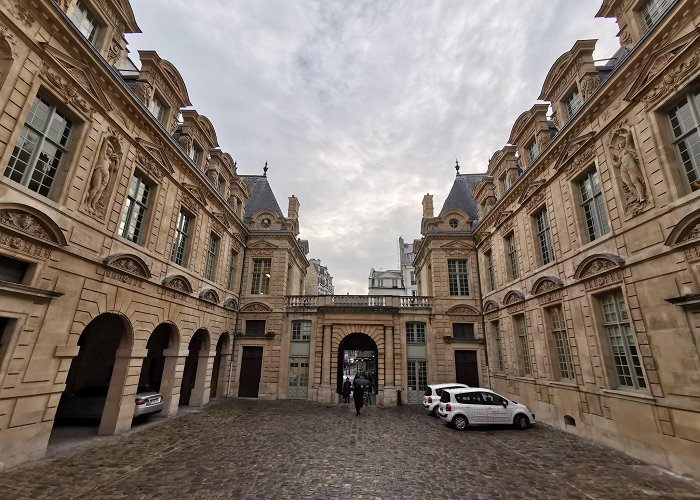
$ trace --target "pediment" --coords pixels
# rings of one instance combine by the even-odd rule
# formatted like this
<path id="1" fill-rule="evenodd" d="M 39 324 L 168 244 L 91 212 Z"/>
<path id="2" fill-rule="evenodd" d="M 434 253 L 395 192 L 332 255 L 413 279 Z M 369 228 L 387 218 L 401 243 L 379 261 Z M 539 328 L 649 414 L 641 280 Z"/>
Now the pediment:
<path id="1" fill-rule="evenodd" d="M 218 304 L 219 302 L 219 298 L 218 294 L 215 290 L 211 288 L 207 288 L 202 290 L 199 295 L 200 299 L 208 302 Z"/>
<path id="2" fill-rule="evenodd" d="M 263 312 L 267 313 L 268 312 L 272 312 L 272 309 L 267 305 L 263 303 L 258 302 L 254 302 L 246 305 L 241 310 L 241 312 Z"/>
<path id="3" fill-rule="evenodd" d="M 182 275 L 172 275 L 167 277 L 162 281 L 162 285 L 166 287 L 177 291 L 184 294 L 188 294 L 192 293 L 193 289 L 192 285 L 186 277 Z"/>
<path id="4" fill-rule="evenodd" d="M 238 304 L 235 298 L 229 298 L 224 301 L 223 306 L 224 309 L 233 310 L 233 311 L 237 310 L 238 306 Z"/>
<path id="5" fill-rule="evenodd" d="M 67 241 L 61 229 L 55 222 L 42 212 L 29 206 L 20 204 L 8 204 L 2 203 L 0 206 L 0 225 L 7 229 L 19 234 L 41 242 L 56 246 L 67 246 Z"/>
<path id="6" fill-rule="evenodd" d="M 625 97 L 625 100 L 632 101 L 655 81 L 667 68 L 678 60 L 691 48 L 696 45 L 696 41 L 700 38 L 700 26 L 693 31 L 678 39 L 669 42 L 652 53 L 647 62 L 640 71 L 638 76 Z M 697 59 L 697 53 L 694 57 Z"/>
<path id="7" fill-rule="evenodd" d="M 255 240 L 248 245 L 248 248 L 252 249 L 255 248 L 279 248 L 278 246 L 268 241 L 264 240 Z"/>
<path id="8" fill-rule="evenodd" d="M 588 142 L 592 140 L 595 134 L 591 132 L 578 137 L 567 140 L 567 141 L 559 152 L 555 165 L 555 169 L 559 170 L 565 166 Z"/>
<path id="9" fill-rule="evenodd" d="M 182 184 L 192 196 L 205 206 L 207 206 L 207 201 L 202 190 L 197 186 L 190 184 Z"/>
<path id="10" fill-rule="evenodd" d="M 441 249 L 461 249 L 465 250 L 473 248 L 472 247 L 472 246 L 462 241 L 451 241 L 447 243 L 440 246 Z"/>
<path id="11" fill-rule="evenodd" d="M 149 142 L 142 139 L 139 139 L 138 141 L 143 150 L 152 158 L 164 169 L 171 174 L 175 171 L 170 161 L 162 149 L 155 145 Z"/>
<path id="12" fill-rule="evenodd" d="M 467 305 L 458 305 L 453 307 L 446 311 L 446 315 L 452 315 L 473 316 L 477 316 L 480 314 L 479 311 L 472 307 Z"/>
<path id="13" fill-rule="evenodd" d="M 686 216 L 676 224 L 666 240 L 664 245 L 671 246 L 675 246 L 699 239 L 700 239 L 700 209 Z"/>
<path id="14" fill-rule="evenodd" d="M 67 54 L 47 44 L 44 47 L 47 55 L 90 95 L 103 109 L 108 111 L 113 109 L 112 105 L 93 75 L 89 65 L 79 61 Z"/>
<path id="15" fill-rule="evenodd" d="M 537 279 L 533 285 L 531 292 L 534 296 L 542 293 L 548 292 L 555 289 L 563 287 L 563 282 L 558 277 L 552 276 L 544 276 Z"/>
<path id="16" fill-rule="evenodd" d="M 523 187 L 523 189 L 518 199 L 518 204 L 524 204 L 545 184 L 545 180 L 541 179 L 542 180 L 537 180 L 531 181 Z"/>
<path id="17" fill-rule="evenodd" d="M 219 213 L 213 213 L 214 217 L 223 225 L 227 228 L 228 228 L 232 227 L 228 220 L 223 214 Z"/>
<path id="18" fill-rule="evenodd" d="M 104 262 L 107 266 L 143 279 L 149 279 L 151 276 L 151 270 L 142 258 L 134 254 L 121 253 L 119 254 L 115 254 L 104 258 Z"/>
<path id="19" fill-rule="evenodd" d="M 492 312 L 498 310 L 500 306 L 499 305 L 495 300 L 488 300 L 484 302 L 484 305 L 483 309 L 485 313 Z"/>
<path id="20" fill-rule="evenodd" d="M 504 305 L 511 305 L 525 300 L 525 295 L 522 291 L 518 290 L 509 290 L 505 295 L 503 301 Z"/>
<path id="21" fill-rule="evenodd" d="M 574 279 L 581 279 L 596 275 L 614 269 L 622 267 L 625 262 L 623 258 L 617 255 L 608 253 L 601 253 L 592 255 L 584 259 L 577 267 L 574 274 Z"/>

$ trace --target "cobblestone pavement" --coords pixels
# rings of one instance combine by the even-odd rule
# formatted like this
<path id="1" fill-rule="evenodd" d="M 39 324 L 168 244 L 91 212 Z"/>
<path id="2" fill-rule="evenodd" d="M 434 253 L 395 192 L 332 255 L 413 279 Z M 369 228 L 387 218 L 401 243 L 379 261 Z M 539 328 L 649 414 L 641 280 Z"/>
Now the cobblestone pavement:
<path id="1" fill-rule="evenodd" d="M 524 432 L 506 428 L 457 432 L 425 414 L 421 406 L 367 407 L 358 418 L 348 405 L 334 406 L 292 401 L 220 400 L 201 411 L 162 421 L 121 436 L 113 436 L 59 451 L 49 458 L 0 471 L 0 497 L 4 499 L 111 499 L 134 498 L 202 499 L 207 498 L 289 499 L 360 499 L 429 498 L 433 499 L 494 498 L 616 498 L 700 498 L 700 485 L 613 451 L 541 424 Z"/>

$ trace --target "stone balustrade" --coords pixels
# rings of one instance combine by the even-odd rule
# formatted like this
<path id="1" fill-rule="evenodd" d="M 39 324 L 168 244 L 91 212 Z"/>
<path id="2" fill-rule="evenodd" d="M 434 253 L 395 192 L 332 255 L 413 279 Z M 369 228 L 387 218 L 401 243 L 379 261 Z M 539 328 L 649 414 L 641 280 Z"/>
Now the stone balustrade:
<path id="1" fill-rule="evenodd" d="M 341 307 L 356 307 L 360 308 L 367 307 L 375 308 L 379 307 L 416 309 L 420 308 L 424 309 L 431 308 L 433 304 L 433 298 L 422 296 L 381 296 L 359 295 L 331 295 L 309 296 L 287 296 L 285 299 L 287 308 L 294 308 Z"/>

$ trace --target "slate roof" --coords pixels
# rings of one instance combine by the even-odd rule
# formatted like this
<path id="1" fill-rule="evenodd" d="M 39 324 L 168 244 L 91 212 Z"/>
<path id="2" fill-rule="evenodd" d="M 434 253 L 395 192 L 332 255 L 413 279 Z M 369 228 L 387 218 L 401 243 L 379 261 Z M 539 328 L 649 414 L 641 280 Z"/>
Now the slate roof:
<path id="1" fill-rule="evenodd" d="M 241 175 L 240 178 L 248 185 L 250 196 L 245 206 L 244 220 L 249 222 L 254 214 L 262 210 L 268 210 L 280 217 L 285 217 L 268 182 L 267 177 L 260 175 Z"/>
<path id="2" fill-rule="evenodd" d="M 477 182 L 487 175 L 483 173 L 478 174 L 457 174 L 451 190 L 445 201 L 439 216 L 441 217 L 448 211 L 452 209 L 459 209 L 466 213 L 473 219 L 478 219 L 478 206 L 473 197 L 474 188 Z"/>

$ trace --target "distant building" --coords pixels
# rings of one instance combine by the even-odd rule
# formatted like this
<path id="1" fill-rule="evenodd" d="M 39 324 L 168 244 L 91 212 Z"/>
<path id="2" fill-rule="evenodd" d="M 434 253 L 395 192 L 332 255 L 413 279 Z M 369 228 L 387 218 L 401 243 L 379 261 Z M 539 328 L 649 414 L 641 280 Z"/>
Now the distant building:
<path id="1" fill-rule="evenodd" d="M 400 296 L 405 295 L 404 290 L 401 270 L 376 270 L 372 267 L 369 277 L 368 290 L 368 295 L 383 295 Z"/>
<path id="2" fill-rule="evenodd" d="M 308 269 L 304 284 L 304 293 L 307 295 L 333 295 L 334 291 L 333 282 L 333 278 L 329 273 L 327 267 L 322 265 L 320 259 L 309 259 L 310 265 Z"/>
<path id="3" fill-rule="evenodd" d="M 403 283 L 404 295 L 409 296 L 414 296 L 417 294 L 417 290 L 415 269 L 413 266 L 413 262 L 415 258 L 414 245 L 413 243 L 406 243 L 401 236 L 399 242 L 400 264 Z"/>

